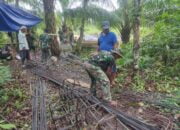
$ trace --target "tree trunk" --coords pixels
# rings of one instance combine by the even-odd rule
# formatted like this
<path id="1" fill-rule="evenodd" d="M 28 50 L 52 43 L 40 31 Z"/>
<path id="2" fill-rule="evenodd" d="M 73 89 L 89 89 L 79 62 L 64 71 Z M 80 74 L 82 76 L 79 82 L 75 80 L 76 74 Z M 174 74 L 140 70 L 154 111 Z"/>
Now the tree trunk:
<path id="1" fill-rule="evenodd" d="M 16 7 L 19 7 L 19 0 L 16 0 L 15 3 Z"/>
<path id="2" fill-rule="evenodd" d="M 43 0 L 44 9 L 45 15 L 45 20 L 46 28 L 48 33 L 52 33 L 53 35 L 52 37 L 51 50 L 52 55 L 55 56 L 59 57 L 60 53 L 60 49 L 59 45 L 57 41 L 57 36 L 54 36 L 55 33 L 56 35 L 56 30 L 55 15 L 54 10 L 55 0 Z"/>
<path id="3" fill-rule="evenodd" d="M 83 38 L 84 36 L 84 28 L 85 22 L 85 18 L 82 18 L 81 23 L 80 32 L 80 36 L 78 40 L 77 47 L 77 53 L 79 53 L 81 51 Z"/>
<path id="4" fill-rule="evenodd" d="M 45 20 L 46 28 L 49 34 L 50 33 L 56 33 L 55 17 L 54 8 L 55 0 L 43 0 L 44 9 L 45 15 Z"/>
<path id="5" fill-rule="evenodd" d="M 16 50 L 19 50 L 18 44 L 19 46 L 18 36 L 18 32 L 16 32 L 15 34 L 16 44 L 17 42 Z M 15 0 L 15 6 L 18 7 L 19 7 L 19 0 Z"/>
<path id="6" fill-rule="evenodd" d="M 79 53 L 81 49 L 83 39 L 84 35 L 84 30 L 86 15 L 86 8 L 88 4 L 88 1 L 90 0 L 84 0 L 83 3 L 83 14 L 81 22 L 80 32 L 80 36 L 78 40 L 77 51 L 77 53 Z"/>
<path id="7" fill-rule="evenodd" d="M 133 58 L 134 62 L 133 60 L 134 65 L 132 66 L 134 66 L 134 70 L 138 70 L 139 66 L 139 62 L 138 64 L 139 58 L 139 50 L 140 46 L 139 42 L 140 36 L 140 16 L 141 8 L 140 6 L 141 0 L 134 0 L 135 15 L 134 16 L 133 31 L 133 44 L 134 42 L 133 51 Z"/>
<path id="8" fill-rule="evenodd" d="M 128 2 L 125 0 L 126 1 L 122 1 L 124 2 L 122 3 L 124 7 L 123 12 L 123 16 L 124 22 L 123 23 L 125 24 L 122 24 L 121 31 L 120 30 L 122 42 L 124 43 L 128 43 L 130 39 L 131 27 L 131 25 L 129 17 L 128 8 L 129 10 L 128 6 Z"/>
<path id="9" fill-rule="evenodd" d="M 128 43 L 130 39 L 131 27 L 129 26 L 124 26 L 123 28 L 122 26 L 121 33 L 121 39 L 123 43 Z"/>

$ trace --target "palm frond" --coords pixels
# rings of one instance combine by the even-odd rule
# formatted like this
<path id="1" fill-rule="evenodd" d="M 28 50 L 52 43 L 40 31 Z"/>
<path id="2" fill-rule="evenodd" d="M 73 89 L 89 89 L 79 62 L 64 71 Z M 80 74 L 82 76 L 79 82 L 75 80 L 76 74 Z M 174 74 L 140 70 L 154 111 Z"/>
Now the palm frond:
<path id="1" fill-rule="evenodd" d="M 88 22 L 92 24 L 93 23 L 99 26 L 103 20 L 109 20 L 112 26 L 114 27 L 118 26 L 117 25 L 115 25 L 120 23 L 116 21 L 120 21 L 119 17 L 115 14 L 117 13 L 109 12 L 106 10 L 98 7 L 94 5 L 89 5 L 86 9 L 84 15 L 85 13 L 86 21 L 87 22 Z M 69 19 L 81 19 L 82 17 L 82 15 L 83 11 L 84 11 L 82 7 L 78 7 L 80 8 L 68 9 L 66 9 L 64 13 L 65 17 L 67 17 Z"/>

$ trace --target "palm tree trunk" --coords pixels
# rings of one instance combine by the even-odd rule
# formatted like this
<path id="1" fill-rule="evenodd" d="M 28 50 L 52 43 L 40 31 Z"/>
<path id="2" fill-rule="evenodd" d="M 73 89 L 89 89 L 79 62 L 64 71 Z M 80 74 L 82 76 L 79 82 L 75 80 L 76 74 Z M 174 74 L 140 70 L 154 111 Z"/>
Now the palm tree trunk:
<path id="1" fill-rule="evenodd" d="M 15 0 L 15 6 L 18 7 L 19 7 L 19 0 Z M 16 42 L 19 44 L 18 37 L 18 33 L 17 31 L 15 36 L 16 38 Z M 19 49 L 18 46 L 18 45 L 16 46 L 17 50 Z"/>
<path id="2" fill-rule="evenodd" d="M 15 3 L 16 7 L 19 7 L 19 0 L 16 0 Z"/>
<path id="3" fill-rule="evenodd" d="M 80 52 L 81 48 L 81 47 L 84 35 L 84 29 L 85 21 L 85 17 L 83 17 L 81 21 L 80 34 L 80 36 L 78 42 L 79 46 L 78 44 L 78 49 Z"/>
<path id="4" fill-rule="evenodd" d="M 139 66 L 138 64 L 140 63 L 138 63 L 139 59 L 139 50 L 140 46 L 139 42 L 140 36 L 140 14 L 141 8 L 140 6 L 141 0 L 134 0 L 135 15 L 134 16 L 133 31 L 133 44 L 134 42 L 133 51 L 133 58 L 134 62 L 133 60 L 134 66 L 134 70 L 138 70 Z"/>
<path id="5" fill-rule="evenodd" d="M 45 20 L 46 28 L 48 33 L 56 34 L 56 26 L 55 15 L 54 10 L 55 0 L 43 0 L 44 9 L 45 15 Z M 51 51 L 52 55 L 55 56 L 59 57 L 60 53 L 59 45 L 57 41 L 57 36 L 52 36 Z"/>
<path id="6" fill-rule="evenodd" d="M 128 20 L 129 21 L 125 21 L 125 25 L 121 28 L 121 38 L 123 43 L 128 43 L 130 39 L 131 30 L 130 21 Z"/>
<path id="7" fill-rule="evenodd" d="M 56 33 L 55 17 L 54 8 L 55 0 L 43 0 L 44 9 L 45 15 L 45 20 L 46 28 L 49 33 Z"/>
<path id="8" fill-rule="evenodd" d="M 84 30 L 86 15 L 86 8 L 88 4 L 89 0 L 84 0 L 83 3 L 83 16 L 81 22 L 80 32 L 80 36 L 78 40 L 77 50 L 79 54 L 79 52 L 80 52 L 83 39 L 84 35 Z"/>
<path id="9" fill-rule="evenodd" d="M 131 27 L 128 25 L 124 26 L 123 26 L 121 30 L 121 38 L 123 43 L 128 43 L 130 39 Z"/>
<path id="10" fill-rule="evenodd" d="M 124 7 L 122 14 L 123 12 L 123 17 L 124 21 L 122 25 L 120 33 L 121 33 L 121 38 L 123 43 L 128 43 L 130 39 L 131 27 L 132 29 L 130 22 L 128 11 L 129 7 L 128 9 L 128 2 L 125 0 L 126 1 L 122 1 L 121 5 L 122 4 L 123 7 L 124 5 L 123 9 Z"/>

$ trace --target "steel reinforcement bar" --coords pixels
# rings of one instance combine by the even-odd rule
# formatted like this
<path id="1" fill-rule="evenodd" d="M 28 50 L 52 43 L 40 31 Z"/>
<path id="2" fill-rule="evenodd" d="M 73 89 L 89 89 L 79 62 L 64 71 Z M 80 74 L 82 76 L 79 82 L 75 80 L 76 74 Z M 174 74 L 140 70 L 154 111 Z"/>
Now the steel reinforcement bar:
<path id="1" fill-rule="evenodd" d="M 33 66 L 30 67 L 32 73 L 40 77 L 45 78 L 45 79 L 50 81 L 55 84 L 56 84 L 57 87 L 62 89 L 66 89 L 70 90 L 73 96 L 80 99 L 88 102 L 88 103 L 92 104 L 94 104 L 108 113 L 112 115 L 116 118 L 126 126 L 131 129 L 136 130 L 157 130 L 159 129 L 154 126 L 150 125 L 140 120 L 129 116 L 124 113 L 117 110 L 109 105 L 108 104 L 108 103 L 101 101 L 92 95 L 88 93 L 88 91 L 84 89 L 79 88 L 70 87 L 64 84 L 64 82 L 62 81 L 57 80 L 56 78 L 51 75 L 47 73 L 46 74 L 47 68 L 44 68 L 44 66 L 38 64 L 34 64 L 33 62 Z"/>

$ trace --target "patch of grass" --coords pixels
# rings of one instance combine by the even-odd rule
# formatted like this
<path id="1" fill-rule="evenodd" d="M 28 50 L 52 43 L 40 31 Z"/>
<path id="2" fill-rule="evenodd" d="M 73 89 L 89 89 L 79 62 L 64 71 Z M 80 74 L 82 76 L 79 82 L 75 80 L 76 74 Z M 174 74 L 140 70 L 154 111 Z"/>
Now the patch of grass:
<path id="1" fill-rule="evenodd" d="M 165 106 L 169 106 L 170 108 L 174 108 L 176 110 L 176 108 L 180 108 L 180 88 L 179 90 L 173 93 L 172 92 L 173 96 L 169 97 L 166 98 L 161 100 L 161 104 L 163 104 Z M 176 113 L 180 114 L 180 111 L 177 110 L 177 111 L 173 111 Z"/>
<path id="2" fill-rule="evenodd" d="M 134 90 L 138 92 L 142 92 L 145 91 L 145 83 L 146 85 L 145 80 L 143 80 L 140 74 L 137 74 L 134 78 L 134 83 L 132 83 L 133 87 Z"/>
<path id="3" fill-rule="evenodd" d="M 0 47 L 1 47 L 5 46 L 3 45 L 10 42 L 10 40 L 7 35 L 6 33 L 2 32 L 0 32 Z"/>
<path id="4" fill-rule="evenodd" d="M 17 127 L 13 124 L 7 123 L 6 124 L 4 120 L 0 120 L 0 129 L 7 130 L 11 130 L 16 128 Z"/>
<path id="5" fill-rule="evenodd" d="M 85 33 L 90 35 L 93 34 L 100 34 L 101 31 L 103 31 L 95 26 L 91 25 L 87 25 L 86 27 L 85 25 Z"/>
<path id="6" fill-rule="evenodd" d="M 89 58 L 91 53 L 95 52 L 96 48 L 93 48 L 83 47 L 80 54 L 80 57 L 85 60 L 89 60 L 87 59 Z"/>
<path id="7" fill-rule="evenodd" d="M 8 81 L 12 80 L 11 79 L 11 74 L 9 66 L 4 66 L 0 65 L 0 86 L 1 86 Z"/>

